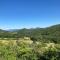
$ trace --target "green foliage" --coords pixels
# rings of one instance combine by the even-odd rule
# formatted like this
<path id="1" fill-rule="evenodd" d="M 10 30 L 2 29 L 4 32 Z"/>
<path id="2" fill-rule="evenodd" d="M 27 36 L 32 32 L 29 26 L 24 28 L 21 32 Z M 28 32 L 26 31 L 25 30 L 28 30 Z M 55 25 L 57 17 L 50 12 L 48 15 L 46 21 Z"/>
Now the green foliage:
<path id="1" fill-rule="evenodd" d="M 36 41 L 45 42 L 46 43 L 47 42 L 60 43 L 60 23 L 59 25 L 55 25 L 50 27 L 45 28 L 41 28 L 29 29 L 24 29 L 26 28 L 22 29 L 13 31 L 8 31 L 0 30 L 0 37 L 1 39 L 8 38 L 8 39 L 13 38 L 16 40 L 16 39 L 19 40 L 19 38 L 30 37 L 32 39 L 30 40 Z"/>
<path id="2" fill-rule="evenodd" d="M 23 29 L 16 31 L 10 32 L 2 30 L 0 30 L 0 40 L 1 38 L 0 45 L 0 60 L 60 60 L 60 25 L 54 25 L 56 26 L 52 26 L 47 28 L 43 28 L 29 29 Z M 31 37 L 29 39 L 25 37 Z M 34 42 L 29 41 L 30 39 Z M 4 39 L 6 42 L 4 43 Z M 2 40 L 3 42 L 3 43 L 1 42 Z M 30 42 L 27 42 L 28 41 Z"/>
<path id="3" fill-rule="evenodd" d="M 22 41 L 20 42 L 16 42 L 16 44 L 13 43 L 15 42 L 13 39 L 14 42 L 10 41 L 8 41 L 9 43 L 8 44 L 0 42 L 0 60 L 60 60 L 60 44 L 48 43 L 44 43 L 40 42 L 37 44 L 38 43 L 25 44 L 27 43 Z M 5 41 L 6 41 L 6 40 L 5 39 Z"/>

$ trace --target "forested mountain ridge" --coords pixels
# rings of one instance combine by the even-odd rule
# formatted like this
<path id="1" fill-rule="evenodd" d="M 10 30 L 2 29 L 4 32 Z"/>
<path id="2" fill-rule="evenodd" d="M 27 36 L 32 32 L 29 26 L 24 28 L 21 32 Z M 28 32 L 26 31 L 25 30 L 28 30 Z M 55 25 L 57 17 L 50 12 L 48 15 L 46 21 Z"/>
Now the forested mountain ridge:
<path id="1" fill-rule="evenodd" d="M 16 29 L 12 31 L 8 31 L 2 30 L 0 28 L 0 38 L 18 38 L 29 37 L 34 40 L 46 42 L 47 41 L 55 42 L 56 43 L 60 43 L 60 24 L 56 24 L 58 25 L 54 25 L 46 28 L 33 28 L 29 29 L 23 28 L 25 29 L 20 29 L 16 30 Z"/>

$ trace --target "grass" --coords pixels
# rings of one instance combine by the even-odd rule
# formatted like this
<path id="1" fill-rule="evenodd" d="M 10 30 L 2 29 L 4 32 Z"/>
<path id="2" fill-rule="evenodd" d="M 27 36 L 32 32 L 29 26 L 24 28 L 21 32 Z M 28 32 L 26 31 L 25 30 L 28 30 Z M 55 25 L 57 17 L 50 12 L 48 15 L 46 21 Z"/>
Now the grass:
<path id="1" fill-rule="evenodd" d="M 18 40 L 0 40 L 0 60 L 17 60 L 15 59 L 19 60 L 17 59 L 17 54 L 20 56 L 20 55 L 18 54 L 23 54 L 21 56 L 26 56 L 24 55 L 30 56 L 30 53 L 33 54 L 32 50 L 35 50 L 33 51 L 40 53 L 38 54 L 42 54 L 50 49 L 50 50 L 55 51 L 59 51 L 60 53 L 60 44 L 50 43 L 43 43 L 39 42 L 33 43 L 33 41 L 32 40 L 20 39 L 21 40 L 16 41 Z M 21 60 L 23 60 L 21 57 L 19 59 L 20 60 L 20 59 L 21 58 Z M 33 55 L 32 54 L 32 56 L 33 56 Z"/>

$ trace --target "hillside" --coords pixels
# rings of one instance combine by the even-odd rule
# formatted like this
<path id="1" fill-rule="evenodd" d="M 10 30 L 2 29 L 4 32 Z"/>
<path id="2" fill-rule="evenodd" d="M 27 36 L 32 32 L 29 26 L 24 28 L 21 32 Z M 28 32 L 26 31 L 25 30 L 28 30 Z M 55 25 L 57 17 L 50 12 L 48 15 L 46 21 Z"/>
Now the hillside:
<path id="1" fill-rule="evenodd" d="M 8 31 L 2 30 L 0 30 L 0 60 L 60 60 L 60 25 L 55 25 L 50 27 L 45 28 L 41 28 L 29 29 L 24 29 L 26 28 L 22 29 L 16 30 L 17 29 Z"/>
<path id="2" fill-rule="evenodd" d="M 43 41 L 46 42 L 51 42 L 49 41 L 56 43 L 60 43 L 60 24 L 52 26 L 45 28 L 41 28 L 29 29 L 22 29 L 18 31 L 17 32 L 18 36 L 21 37 L 27 36 L 28 37 L 33 38 L 33 40 Z"/>
<path id="3" fill-rule="evenodd" d="M 29 29 L 23 28 L 25 29 L 20 29 L 16 30 L 18 29 L 8 31 L 2 30 L 0 28 L 0 38 L 17 38 L 30 37 L 32 40 L 36 41 L 37 39 L 37 41 L 48 42 L 60 43 L 60 24 L 52 26 L 45 28 L 35 28 Z"/>

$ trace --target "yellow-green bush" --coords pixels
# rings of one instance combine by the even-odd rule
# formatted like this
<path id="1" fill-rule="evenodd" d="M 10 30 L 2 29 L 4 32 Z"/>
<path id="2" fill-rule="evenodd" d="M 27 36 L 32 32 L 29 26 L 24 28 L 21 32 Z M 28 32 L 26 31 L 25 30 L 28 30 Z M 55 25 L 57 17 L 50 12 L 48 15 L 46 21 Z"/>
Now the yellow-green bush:
<path id="1" fill-rule="evenodd" d="M 20 41 L 22 42 L 14 40 L 8 40 L 10 41 L 5 40 L 1 41 L 0 39 L 0 60 L 60 60 L 60 44 L 48 43 L 43 43 L 39 42 L 38 44 L 36 43 L 27 44 L 26 42 Z"/>

